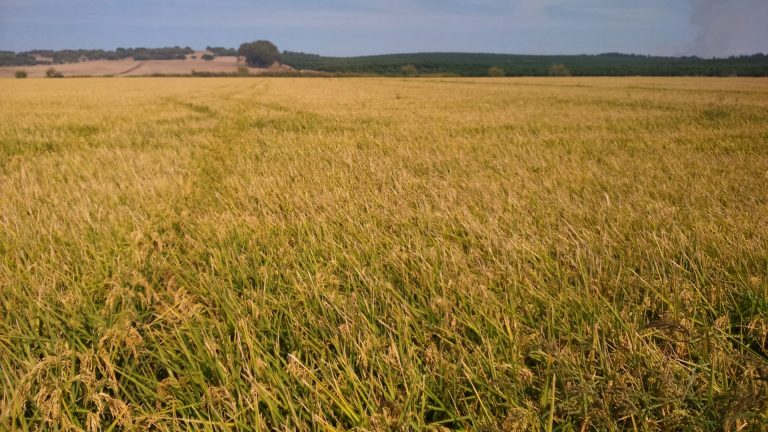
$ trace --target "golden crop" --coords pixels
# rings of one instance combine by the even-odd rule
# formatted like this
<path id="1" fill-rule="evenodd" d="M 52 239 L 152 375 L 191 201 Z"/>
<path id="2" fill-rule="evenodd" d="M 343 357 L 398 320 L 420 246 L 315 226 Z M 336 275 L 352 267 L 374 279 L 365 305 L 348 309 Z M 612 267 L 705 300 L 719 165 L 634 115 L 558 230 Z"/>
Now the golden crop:
<path id="1" fill-rule="evenodd" d="M 756 428 L 768 420 L 768 81 L 761 79 L 561 78 L 537 79 L 201 79 L 121 79 L 0 80 L 0 429 L 173 430 L 375 430 L 460 428 L 494 430 L 608 430 L 612 429 L 705 430 Z"/>

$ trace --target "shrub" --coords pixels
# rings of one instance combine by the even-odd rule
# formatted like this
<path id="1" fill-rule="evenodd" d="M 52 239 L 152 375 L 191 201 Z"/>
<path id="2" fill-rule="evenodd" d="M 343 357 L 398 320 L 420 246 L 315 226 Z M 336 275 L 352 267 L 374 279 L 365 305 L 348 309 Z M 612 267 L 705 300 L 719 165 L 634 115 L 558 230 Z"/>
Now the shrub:
<path id="1" fill-rule="evenodd" d="M 27 78 L 28 75 L 26 71 L 20 70 L 14 73 L 15 78 L 21 79 L 26 78 Z"/>
<path id="2" fill-rule="evenodd" d="M 243 66 L 239 66 L 237 70 L 238 75 L 244 75 L 242 76 L 249 75 L 249 73 L 250 73 L 248 68 Z"/>
<path id="3" fill-rule="evenodd" d="M 209 54 L 205 53 L 207 54 L 202 55 L 202 59 L 208 61 L 212 61 L 215 57 L 213 55 Z"/>
<path id="4" fill-rule="evenodd" d="M 562 64 L 554 64 L 550 67 L 549 72 L 550 76 L 570 76 L 571 74 L 569 70 Z"/>
<path id="5" fill-rule="evenodd" d="M 53 68 L 49 68 L 46 72 L 46 77 L 51 78 L 63 78 L 64 76 L 62 73 Z"/>
<path id="6" fill-rule="evenodd" d="M 488 73 L 489 77 L 501 77 L 505 76 L 505 72 L 503 69 L 494 66 L 494 67 L 489 68 Z"/>
<path id="7" fill-rule="evenodd" d="M 415 66 L 411 64 L 408 64 L 401 67 L 401 71 L 403 75 L 408 76 L 414 76 L 418 75 L 418 70 Z"/>

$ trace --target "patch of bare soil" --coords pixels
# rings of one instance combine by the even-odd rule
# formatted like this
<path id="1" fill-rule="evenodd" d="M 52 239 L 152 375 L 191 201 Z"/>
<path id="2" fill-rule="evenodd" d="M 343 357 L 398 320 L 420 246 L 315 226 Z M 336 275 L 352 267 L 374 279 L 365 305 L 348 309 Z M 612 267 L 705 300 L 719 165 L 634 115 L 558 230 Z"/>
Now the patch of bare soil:
<path id="1" fill-rule="evenodd" d="M 9 67 L 0 67 L 0 77 L 13 77 L 16 70 L 25 70 L 30 77 L 44 77 L 47 70 L 51 67 L 65 76 L 140 76 L 160 74 L 165 75 L 188 75 L 194 72 L 213 73 L 236 73 L 240 67 L 247 67 L 242 58 L 231 56 L 216 57 L 212 60 L 203 60 L 201 55 L 206 54 L 205 50 L 187 56 L 186 60 L 159 60 L 137 61 L 132 59 L 114 60 L 98 60 L 64 64 Z M 249 73 L 256 74 L 277 70 L 281 71 L 294 70 L 290 66 L 277 64 L 266 68 L 256 68 L 248 67 Z"/>

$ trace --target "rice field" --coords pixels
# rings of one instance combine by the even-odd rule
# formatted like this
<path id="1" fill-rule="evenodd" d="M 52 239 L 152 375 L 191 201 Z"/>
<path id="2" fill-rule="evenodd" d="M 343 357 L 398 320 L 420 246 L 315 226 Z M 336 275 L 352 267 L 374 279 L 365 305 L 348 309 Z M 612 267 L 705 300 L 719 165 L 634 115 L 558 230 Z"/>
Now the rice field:
<path id="1" fill-rule="evenodd" d="M 768 80 L 731 78 L 351 79 L 231 78 L 116 78 L 0 81 L 0 430 L 319 430 L 501 430 L 592 431 L 615 430 L 765 430 L 768 426 Z"/>

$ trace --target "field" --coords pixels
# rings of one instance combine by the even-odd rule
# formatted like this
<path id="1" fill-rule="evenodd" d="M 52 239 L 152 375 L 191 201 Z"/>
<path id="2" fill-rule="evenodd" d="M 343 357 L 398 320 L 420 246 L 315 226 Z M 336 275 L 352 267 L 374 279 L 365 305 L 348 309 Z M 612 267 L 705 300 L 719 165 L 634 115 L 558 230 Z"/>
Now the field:
<path id="1" fill-rule="evenodd" d="M 0 430 L 446 430 L 761 430 L 768 420 L 768 80 L 726 78 L 339 79 L 229 78 L 225 79 L 117 78 L 64 80 L 0 80 Z"/>
<path id="2" fill-rule="evenodd" d="M 238 73 L 238 68 L 246 66 L 244 62 L 238 62 L 238 58 L 233 56 L 218 57 L 210 61 L 203 60 L 202 55 L 206 52 L 195 52 L 194 57 L 188 55 L 186 60 L 149 60 L 139 61 L 131 59 L 111 60 L 97 60 L 49 65 L 41 64 L 33 66 L 6 66 L 0 67 L 0 78 L 13 77 L 17 71 L 26 71 L 30 77 L 44 77 L 48 69 L 53 68 L 68 77 L 97 76 L 126 76 L 169 75 L 190 75 L 194 73 L 227 74 L 233 74 Z M 270 70 L 261 68 L 247 67 L 248 73 L 255 74 L 263 73 Z"/>

